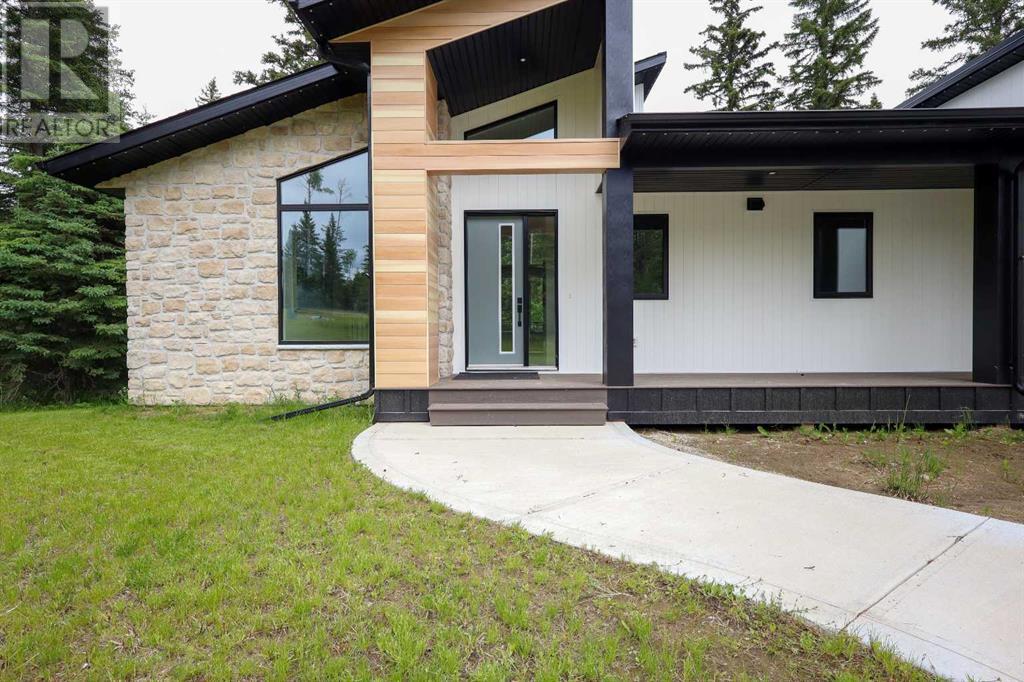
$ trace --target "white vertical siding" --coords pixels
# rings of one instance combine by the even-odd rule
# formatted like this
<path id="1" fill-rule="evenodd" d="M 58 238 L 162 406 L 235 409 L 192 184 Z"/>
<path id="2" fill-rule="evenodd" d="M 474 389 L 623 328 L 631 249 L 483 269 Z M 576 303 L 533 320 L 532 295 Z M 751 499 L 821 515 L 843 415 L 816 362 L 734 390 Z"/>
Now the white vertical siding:
<path id="1" fill-rule="evenodd" d="M 972 277 L 972 192 L 968 190 L 914 191 L 800 192 L 761 193 L 768 204 L 763 212 L 745 211 L 746 193 L 638 194 L 635 199 L 636 212 L 669 213 L 670 287 L 668 300 L 635 302 L 636 372 L 758 372 L 969 371 L 971 366 Z M 812 287 L 813 259 L 813 213 L 817 211 L 864 211 L 874 213 L 873 299 L 814 299 Z"/>
<path id="2" fill-rule="evenodd" d="M 984 81 L 941 105 L 940 108 L 972 108 L 1024 106 L 1024 62 L 1020 62 L 1015 65 Z"/>
<path id="3" fill-rule="evenodd" d="M 454 365 L 456 373 L 465 369 L 465 335 L 464 216 L 468 210 L 552 210 L 558 213 L 558 295 L 559 319 L 559 368 L 561 372 L 574 373 L 601 372 L 602 286 L 601 253 L 602 225 L 601 198 L 596 192 L 601 176 L 592 174 L 558 175 L 453 176 L 452 197 L 453 310 L 454 314 Z"/>
<path id="4" fill-rule="evenodd" d="M 543 174 L 539 175 L 508 175 L 456 176 L 452 178 L 452 244 L 454 335 L 454 368 L 457 373 L 465 369 L 464 218 L 467 211 L 492 210 L 526 211 L 531 210 L 557 211 L 558 216 L 558 251 L 559 359 L 561 372 L 599 372 L 601 367 L 601 334 L 602 304 L 601 241 L 602 229 L 601 198 L 596 192 L 601 180 L 597 174 Z M 601 77 L 599 67 L 451 118 L 451 139 L 461 139 L 465 131 L 525 110 L 558 100 L 558 135 L 562 138 L 590 138 L 599 136 L 601 128 Z"/>
<path id="5" fill-rule="evenodd" d="M 597 138 L 601 129 L 601 76 L 599 68 L 594 68 L 456 116 L 451 119 L 451 140 L 461 140 L 465 131 L 557 100 L 558 118 L 558 137 L 563 138 Z"/>

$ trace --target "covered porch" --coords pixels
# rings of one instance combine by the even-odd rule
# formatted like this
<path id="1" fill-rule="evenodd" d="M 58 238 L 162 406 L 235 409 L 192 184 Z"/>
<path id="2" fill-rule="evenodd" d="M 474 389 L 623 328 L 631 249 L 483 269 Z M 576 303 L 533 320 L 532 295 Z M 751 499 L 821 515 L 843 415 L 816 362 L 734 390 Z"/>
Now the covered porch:
<path id="1" fill-rule="evenodd" d="M 778 425 L 811 423 L 892 426 L 903 424 L 948 424 L 966 420 L 981 424 L 1024 424 L 1024 396 L 1012 386 L 975 381 L 967 372 L 754 373 L 636 373 L 633 386 L 607 386 L 601 374 L 569 374 L 537 372 L 513 376 L 482 373 L 459 374 L 442 380 L 428 391 L 391 391 L 377 395 L 376 412 L 377 421 L 426 421 L 468 424 L 541 423 L 556 410 L 562 423 L 596 423 L 594 417 L 636 425 Z"/>
<path id="2" fill-rule="evenodd" d="M 685 270 L 675 282 L 677 305 L 637 300 L 630 323 L 634 348 L 617 349 L 607 336 L 605 356 L 618 358 L 619 375 L 609 385 L 633 384 L 629 404 L 610 399 L 609 414 L 637 415 L 654 396 L 648 388 L 705 390 L 730 411 L 813 413 L 847 412 L 845 421 L 883 420 L 902 408 L 910 421 L 946 421 L 950 412 L 973 412 L 976 421 L 1005 420 L 1007 414 L 1019 424 L 1024 352 L 1024 109 L 791 112 L 718 112 L 695 114 L 632 114 L 622 119 L 623 159 L 634 175 L 633 210 L 638 214 L 664 212 L 677 227 L 668 234 L 689 240 L 680 248 L 666 247 L 668 266 Z M 866 271 L 853 276 L 850 294 L 836 286 L 837 273 L 822 287 L 821 269 L 846 267 L 836 242 L 822 246 L 819 231 L 831 215 L 842 232 L 868 235 L 852 252 L 866 258 Z M 650 387 L 650 378 L 665 367 L 665 348 L 692 344 L 688 330 L 707 344 L 702 354 L 689 354 L 665 387 Z M 644 286 L 619 272 L 619 280 L 605 280 L 605 292 Z M 696 294 L 690 290 L 708 278 L 713 283 Z M 739 271 L 722 280 L 721 269 Z M 690 367 L 711 372 L 693 377 Z M 632 359 L 632 367 L 622 368 L 622 358 Z"/>

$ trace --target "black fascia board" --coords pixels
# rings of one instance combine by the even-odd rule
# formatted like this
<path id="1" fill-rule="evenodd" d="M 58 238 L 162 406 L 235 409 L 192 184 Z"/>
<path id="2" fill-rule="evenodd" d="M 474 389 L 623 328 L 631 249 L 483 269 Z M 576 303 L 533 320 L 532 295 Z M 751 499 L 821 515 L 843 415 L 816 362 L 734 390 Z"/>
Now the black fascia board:
<path id="1" fill-rule="evenodd" d="M 644 84 L 644 98 L 646 99 L 658 78 L 667 61 L 667 52 L 661 52 L 637 61 L 634 63 L 634 85 Z"/>
<path id="2" fill-rule="evenodd" d="M 93 144 L 41 162 L 40 166 L 45 172 L 58 177 L 92 163 L 119 155 L 140 147 L 201 126 L 219 121 L 234 114 L 318 85 L 342 75 L 338 68 L 331 64 L 323 64 L 286 77 L 221 99 L 216 101 L 149 124 L 121 135 L 118 142 Z M 353 91 L 365 91 L 365 78 L 353 74 Z M 245 130 L 231 131 L 237 134 Z"/>
<path id="3" fill-rule="evenodd" d="M 623 159 L 637 168 L 756 167 L 765 166 L 818 167 L 824 165 L 925 165 L 971 163 L 1017 163 L 1024 158 L 1024 107 L 979 109 L 940 109 L 670 113 L 634 113 L 623 117 L 619 123 Z M 707 135 L 707 142 L 693 145 L 681 141 Z M 766 145 L 765 136 L 782 136 Z"/>
<path id="4" fill-rule="evenodd" d="M 990 78 L 1024 60 L 1024 29 L 1013 35 L 981 55 L 971 60 L 953 72 L 927 87 L 898 105 L 895 109 L 903 109 L 937 107 Z M 986 71 L 982 80 L 959 87 L 967 78 Z"/>
<path id="5" fill-rule="evenodd" d="M 620 128 L 624 139 L 633 133 L 646 132 L 782 131 L 805 130 L 833 131 L 863 129 L 933 128 L 937 127 L 964 128 L 980 127 L 993 128 L 1024 128 L 1024 107 L 998 107 L 973 109 L 833 110 L 767 111 L 731 111 L 664 113 L 632 113 L 622 117 Z"/>

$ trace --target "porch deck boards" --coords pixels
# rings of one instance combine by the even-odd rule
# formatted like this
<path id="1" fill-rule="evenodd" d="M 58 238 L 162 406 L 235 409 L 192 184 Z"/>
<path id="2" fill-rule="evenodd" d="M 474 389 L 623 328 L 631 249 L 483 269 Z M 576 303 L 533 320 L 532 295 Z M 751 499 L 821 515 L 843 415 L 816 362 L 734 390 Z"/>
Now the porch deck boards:
<path id="1" fill-rule="evenodd" d="M 980 387 L 993 385 L 973 381 L 969 373 L 945 372 L 911 373 L 664 373 L 636 374 L 634 388 L 775 388 L 852 387 Z M 596 388 L 604 385 L 600 374 L 575 374 L 541 373 L 536 380 L 497 380 L 479 379 L 472 381 L 456 381 L 451 378 L 445 378 L 431 388 L 438 389 L 473 390 Z"/>

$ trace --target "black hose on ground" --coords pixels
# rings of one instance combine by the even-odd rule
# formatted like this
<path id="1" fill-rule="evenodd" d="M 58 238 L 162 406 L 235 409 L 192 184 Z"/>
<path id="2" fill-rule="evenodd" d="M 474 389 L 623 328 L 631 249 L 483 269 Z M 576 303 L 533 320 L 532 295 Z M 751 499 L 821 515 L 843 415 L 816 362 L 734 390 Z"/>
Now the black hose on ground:
<path id="1" fill-rule="evenodd" d="M 291 419 L 300 416 L 360 402 L 364 401 L 373 396 L 375 390 L 371 389 L 364 393 L 359 395 L 343 399 L 329 402 L 292 411 L 272 416 L 271 421 L 279 421 Z"/>

